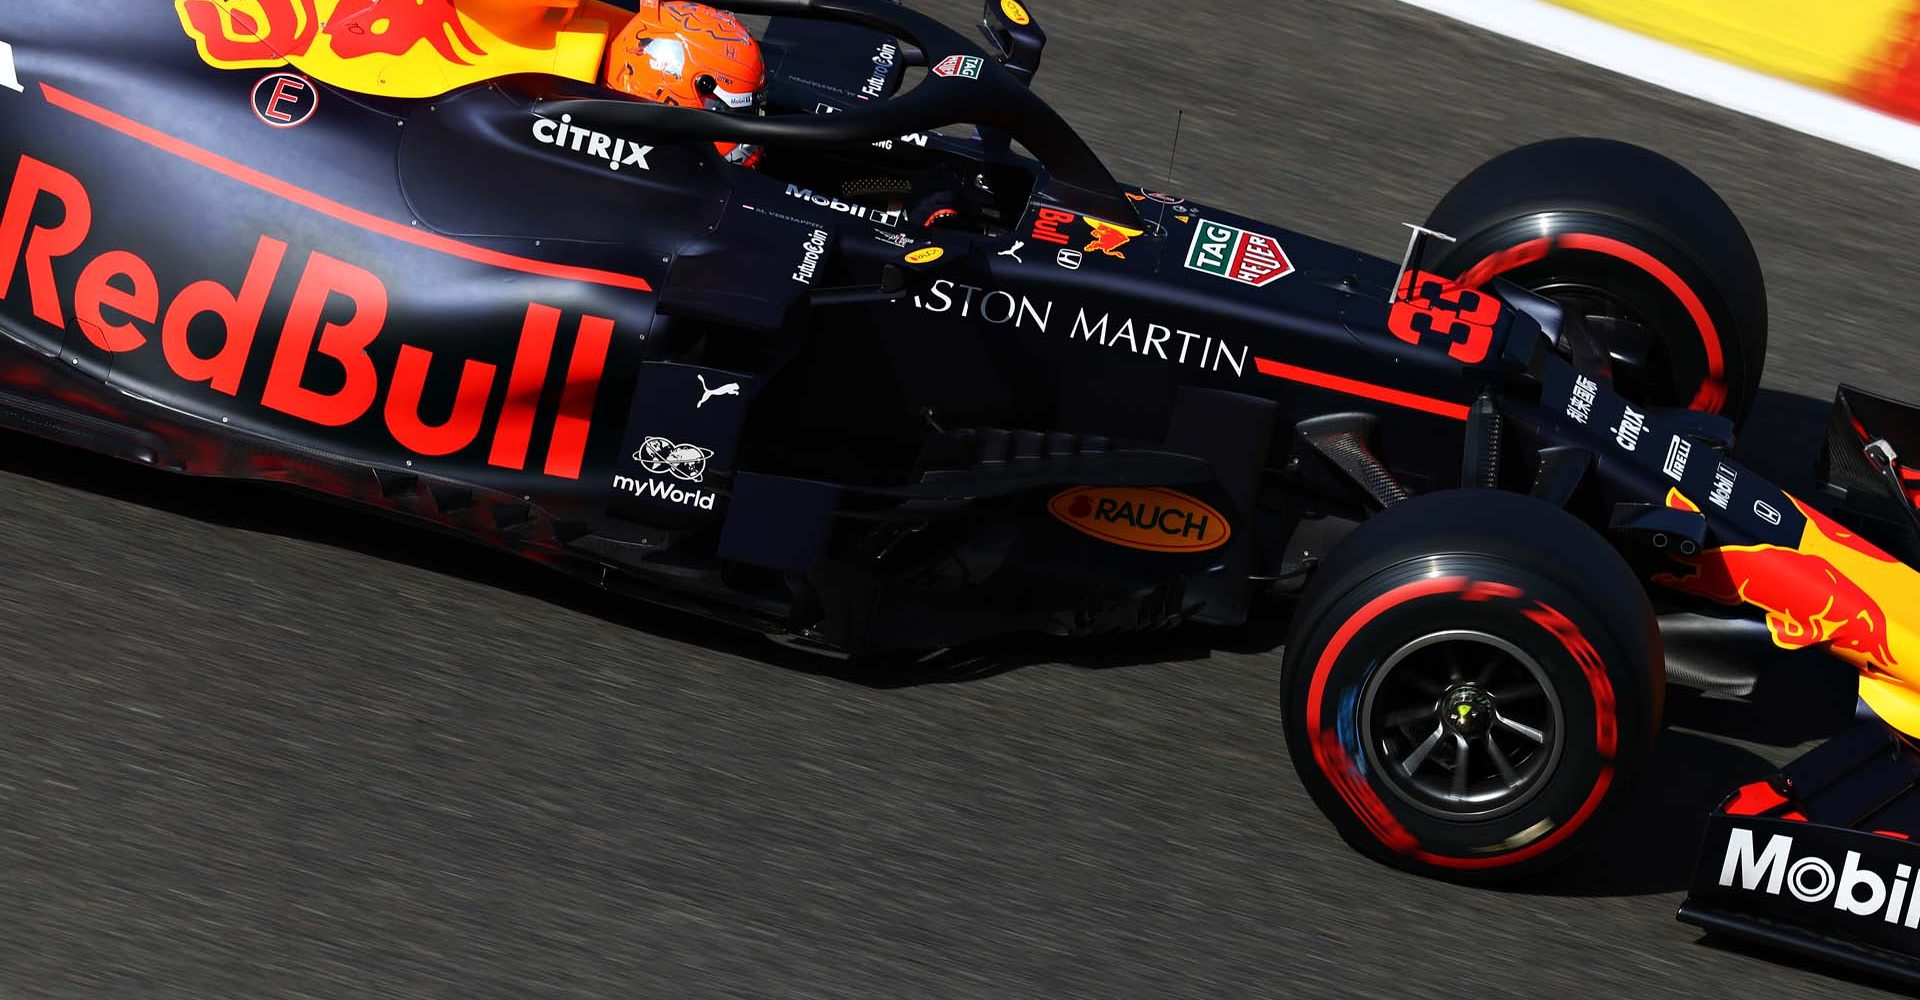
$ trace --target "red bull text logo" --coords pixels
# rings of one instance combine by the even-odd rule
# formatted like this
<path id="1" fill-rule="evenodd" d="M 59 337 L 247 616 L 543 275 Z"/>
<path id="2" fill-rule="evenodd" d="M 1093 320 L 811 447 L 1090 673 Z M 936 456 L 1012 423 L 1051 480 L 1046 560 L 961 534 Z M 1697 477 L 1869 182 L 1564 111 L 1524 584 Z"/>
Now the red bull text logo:
<path id="1" fill-rule="evenodd" d="M 421 415 L 430 374 L 446 364 L 433 350 L 401 343 L 391 364 L 376 361 L 376 344 L 386 334 L 391 300 L 386 283 L 368 270 L 315 250 L 290 268 L 288 243 L 261 235 L 243 274 L 193 281 L 165 296 L 153 266 L 134 250 L 110 249 L 63 271 L 78 276 L 63 289 L 54 265 L 79 253 L 92 231 L 94 216 L 90 194 L 77 176 L 22 155 L 0 214 L 0 298 L 53 329 L 78 335 L 100 352 L 127 357 L 126 376 L 134 383 L 159 373 L 234 398 L 246 386 L 260 385 L 257 403 L 269 423 L 288 416 L 317 429 L 342 428 L 377 420 L 398 448 L 411 455 L 442 458 L 486 443 L 488 464 L 501 469 L 525 470 L 563 318 L 560 309 L 530 302 L 511 359 L 454 358 L 459 373 L 449 413 L 436 420 Z M 560 406 L 547 446 L 544 473 L 578 480 L 584 459 L 594 403 L 612 339 L 614 321 L 601 317 L 580 317 Z M 267 315 L 274 288 L 298 270 L 284 314 Z M 260 341 L 272 355 L 262 384 L 253 361 Z M 55 225 L 33 225 L 35 217 L 60 219 Z"/>

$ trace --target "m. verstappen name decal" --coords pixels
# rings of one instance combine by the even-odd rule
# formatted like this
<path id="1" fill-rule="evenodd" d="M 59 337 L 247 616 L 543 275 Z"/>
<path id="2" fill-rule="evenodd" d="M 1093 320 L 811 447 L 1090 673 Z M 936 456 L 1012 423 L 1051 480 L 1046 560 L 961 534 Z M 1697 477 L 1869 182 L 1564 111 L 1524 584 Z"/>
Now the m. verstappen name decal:
<path id="1" fill-rule="evenodd" d="M 645 171 L 651 169 L 647 158 L 656 148 L 571 124 L 573 115 L 563 114 L 558 121 L 538 116 L 532 127 L 532 136 L 540 143 L 592 157 L 606 162 L 610 170 L 616 171 L 629 166 Z"/>
<path id="2" fill-rule="evenodd" d="M 1174 490 L 1161 488 L 1081 487 L 1059 493 L 1049 501 L 1048 510 L 1057 520 L 1081 532 L 1108 543 L 1134 549 L 1164 553 L 1197 553 L 1219 548 L 1231 538 L 1231 527 L 1219 512 L 1198 499 Z"/>
<path id="3" fill-rule="evenodd" d="M 1175 364 L 1244 376 L 1248 370 L 1249 348 L 1209 336 L 1150 322 L 1137 323 L 1135 318 L 1091 311 L 1080 307 L 1069 321 L 1059 323 L 1058 329 L 1070 340 Z M 1047 335 L 1057 329 L 1055 303 L 943 279 L 936 281 L 925 294 L 913 297 L 914 305 L 925 312 Z"/>
<path id="4" fill-rule="evenodd" d="M 164 303 L 156 272 L 144 257 L 128 249 L 106 250 L 84 264 L 70 288 L 61 289 L 53 263 L 73 257 L 86 242 L 93 226 L 92 200 L 80 179 L 62 169 L 22 155 L 0 215 L 0 299 L 18 304 L 23 294 L 32 316 L 55 330 L 70 331 L 69 318 L 90 345 L 111 355 L 157 352 L 174 378 L 237 398 L 262 327 L 279 326 L 258 406 L 321 428 L 340 428 L 361 422 L 384 396 L 380 419 L 393 442 L 415 456 L 440 457 L 463 451 L 479 441 L 496 397 L 502 397 L 486 461 L 497 468 L 523 470 L 562 315 L 560 309 L 529 302 L 504 387 L 500 385 L 498 364 L 459 358 L 460 375 L 449 415 L 433 424 L 419 413 L 436 352 L 402 342 L 390 371 L 382 371 L 370 351 L 386 332 L 390 298 L 384 281 L 361 267 L 315 250 L 306 254 L 284 315 L 270 321 L 265 309 L 289 257 L 289 244 L 262 234 L 244 274 L 235 279 L 208 278 L 187 284 Z M 545 464 L 545 474 L 574 480 L 580 476 L 597 389 L 612 340 L 612 320 L 582 315 Z M 36 213 L 48 206 L 58 206 L 58 225 L 32 225 Z M 205 340 L 209 320 L 216 321 L 222 336 L 216 348 Z"/>
<path id="5" fill-rule="evenodd" d="M 1754 832 L 1738 826 L 1731 828 L 1717 883 L 1721 887 L 1780 896 L 1784 891 L 1798 902 L 1920 930 L 1920 895 L 1911 891 L 1912 866 L 1899 863 L 1891 876 L 1862 867 L 1862 853 L 1848 849 L 1838 867 L 1829 860 L 1808 853 L 1795 857 L 1796 838 L 1782 834 L 1771 835 L 1763 849 L 1756 846 Z"/>

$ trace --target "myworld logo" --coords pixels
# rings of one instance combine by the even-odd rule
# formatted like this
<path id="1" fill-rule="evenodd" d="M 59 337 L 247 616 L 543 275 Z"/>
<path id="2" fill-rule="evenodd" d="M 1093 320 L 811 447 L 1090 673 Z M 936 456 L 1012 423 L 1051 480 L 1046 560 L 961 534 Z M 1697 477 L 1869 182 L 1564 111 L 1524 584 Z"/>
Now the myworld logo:
<path id="1" fill-rule="evenodd" d="M 1810 855 L 1794 857 L 1795 838 L 1779 834 L 1770 836 L 1764 849 L 1756 851 L 1754 831 L 1735 827 L 1730 832 L 1718 884 L 1778 896 L 1785 892 L 1804 904 L 1821 905 L 1830 902 L 1833 909 L 1864 917 L 1879 917 L 1888 924 L 1899 923 L 1910 929 L 1920 928 L 1920 894 L 1909 895 L 1912 865 L 1898 863 L 1892 878 L 1861 867 L 1862 854 L 1848 850 L 1838 870 L 1829 860 Z"/>
<path id="2" fill-rule="evenodd" d="M 676 504 L 704 511 L 711 511 L 715 509 L 717 497 L 714 493 L 697 489 L 688 489 L 663 480 L 639 478 L 616 474 L 613 485 L 615 489 L 631 493 L 635 497 L 647 498 Z"/>

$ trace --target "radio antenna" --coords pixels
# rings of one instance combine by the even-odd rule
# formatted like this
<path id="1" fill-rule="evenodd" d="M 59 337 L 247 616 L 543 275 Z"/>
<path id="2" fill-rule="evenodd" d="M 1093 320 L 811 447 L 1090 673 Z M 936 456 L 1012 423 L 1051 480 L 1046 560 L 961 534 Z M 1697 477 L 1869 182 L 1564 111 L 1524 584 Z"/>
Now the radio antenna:
<path id="1" fill-rule="evenodd" d="M 1173 179 L 1184 115 L 1184 108 L 1177 109 L 1176 126 L 1173 137 L 1166 183 L 1166 189 L 1171 190 L 1173 186 Z"/>

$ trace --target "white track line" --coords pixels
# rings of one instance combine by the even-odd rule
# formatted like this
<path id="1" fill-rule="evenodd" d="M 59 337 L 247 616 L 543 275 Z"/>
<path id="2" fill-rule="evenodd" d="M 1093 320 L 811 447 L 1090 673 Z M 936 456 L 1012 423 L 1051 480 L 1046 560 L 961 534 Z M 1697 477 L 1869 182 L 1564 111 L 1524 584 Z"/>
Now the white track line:
<path id="1" fill-rule="evenodd" d="M 1411 5 L 1596 66 L 1911 167 L 1920 169 L 1920 126 L 1830 94 L 1727 63 L 1537 0 L 1400 0 Z"/>

